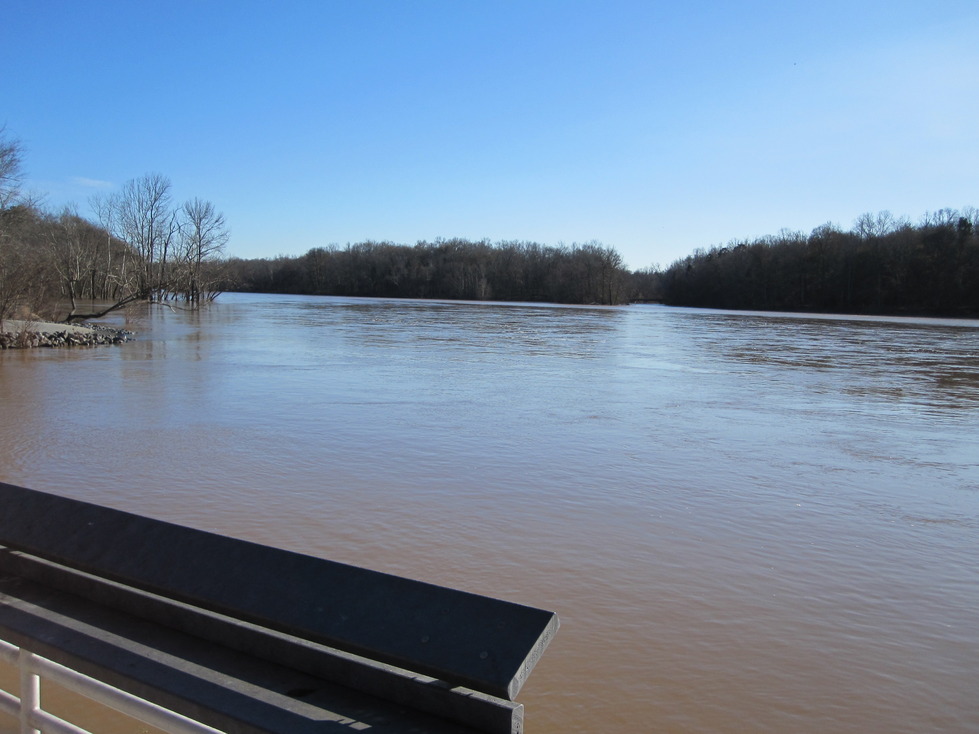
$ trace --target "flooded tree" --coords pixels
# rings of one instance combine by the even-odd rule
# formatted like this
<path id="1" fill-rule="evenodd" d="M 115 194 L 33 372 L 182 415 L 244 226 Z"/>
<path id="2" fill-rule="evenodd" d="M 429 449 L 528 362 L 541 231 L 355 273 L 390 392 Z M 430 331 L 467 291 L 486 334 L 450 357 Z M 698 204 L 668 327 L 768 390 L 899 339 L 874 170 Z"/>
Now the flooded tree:
<path id="1" fill-rule="evenodd" d="M 218 291 L 218 274 L 209 265 L 222 255 L 230 236 L 223 214 L 216 211 L 211 202 L 195 198 L 184 204 L 181 210 L 179 259 L 173 283 L 173 291 L 192 305 L 199 306 L 202 301 L 213 300 Z"/>
<path id="2" fill-rule="evenodd" d="M 216 295 L 217 274 L 211 273 L 207 266 L 222 253 L 229 236 L 224 216 L 209 202 L 195 197 L 178 209 L 173 207 L 170 180 L 159 174 L 149 174 L 127 182 L 119 193 L 93 202 L 109 244 L 114 241 L 125 245 L 112 259 L 112 248 L 106 251 L 107 261 L 115 266 L 106 279 L 113 283 L 113 297 L 108 305 L 91 313 L 79 314 L 72 311 L 69 319 L 96 318 L 137 301 L 156 302 L 181 299 L 194 309 Z"/>
<path id="3" fill-rule="evenodd" d="M 135 302 L 157 302 L 180 299 L 193 308 L 214 297 L 218 275 L 211 267 L 229 239 L 225 217 L 209 202 L 196 198 L 176 209 L 172 202 L 170 179 L 153 173 L 128 181 L 117 194 L 91 200 L 99 223 L 88 221 L 72 205 L 52 214 L 21 195 L 22 153 L 20 143 L 7 137 L 0 127 L 0 319 L 18 315 L 68 321 L 97 318 Z"/>

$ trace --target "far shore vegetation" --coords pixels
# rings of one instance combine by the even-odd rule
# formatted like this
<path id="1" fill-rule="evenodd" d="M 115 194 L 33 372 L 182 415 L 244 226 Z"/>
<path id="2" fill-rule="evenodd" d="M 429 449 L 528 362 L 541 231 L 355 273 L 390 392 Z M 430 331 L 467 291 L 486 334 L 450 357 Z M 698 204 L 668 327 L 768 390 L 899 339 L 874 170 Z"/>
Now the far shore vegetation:
<path id="1" fill-rule="evenodd" d="M 659 273 L 662 302 L 672 305 L 754 310 L 960 317 L 979 317 L 979 210 L 970 206 L 961 210 L 947 209 L 926 213 L 917 224 L 885 212 L 861 215 L 848 232 L 832 224 L 821 225 L 808 234 L 785 230 L 774 236 L 734 242 L 697 251 Z"/>
<path id="2" fill-rule="evenodd" d="M 96 221 L 87 220 L 71 207 L 53 212 L 22 192 L 22 147 L 0 128 L 0 319 L 25 318 L 68 322 L 96 318 L 135 302 L 158 302 L 196 309 L 226 291 L 377 297 L 611 305 L 638 302 L 730 309 L 979 317 L 979 210 L 969 207 L 928 212 L 916 224 L 885 212 L 861 215 L 849 231 L 828 223 L 808 233 L 782 230 L 780 234 L 701 249 L 665 268 L 653 267 L 630 271 L 615 248 L 597 242 L 554 246 L 522 241 L 497 242 L 444 239 L 407 245 L 382 241 L 314 248 L 303 255 L 248 259 L 225 257 L 229 231 L 225 218 L 210 202 L 196 198 L 178 205 L 172 201 L 170 180 L 156 173 L 131 180 L 115 194 L 91 201 Z"/>

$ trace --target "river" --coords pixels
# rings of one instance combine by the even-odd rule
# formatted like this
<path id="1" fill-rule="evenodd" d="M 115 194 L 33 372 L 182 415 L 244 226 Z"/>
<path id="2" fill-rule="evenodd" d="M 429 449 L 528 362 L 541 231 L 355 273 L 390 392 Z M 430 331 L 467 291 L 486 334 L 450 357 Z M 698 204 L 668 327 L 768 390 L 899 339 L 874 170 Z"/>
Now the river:
<path id="1" fill-rule="evenodd" d="M 553 610 L 563 625 L 522 691 L 529 734 L 628 730 L 720 734 L 731 732 L 979 732 L 979 322 L 710 311 L 656 306 L 576 307 L 228 294 L 200 313 L 155 309 L 129 314 L 137 340 L 115 347 L 0 352 L 0 479 L 222 533 Z"/>

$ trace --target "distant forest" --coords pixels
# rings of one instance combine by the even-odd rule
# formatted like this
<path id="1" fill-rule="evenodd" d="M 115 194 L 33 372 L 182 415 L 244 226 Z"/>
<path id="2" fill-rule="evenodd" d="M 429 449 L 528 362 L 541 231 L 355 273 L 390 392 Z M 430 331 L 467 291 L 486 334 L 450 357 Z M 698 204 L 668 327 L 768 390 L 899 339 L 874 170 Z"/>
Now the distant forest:
<path id="1" fill-rule="evenodd" d="M 314 248 L 302 256 L 228 261 L 225 270 L 229 277 L 226 290 L 350 296 L 468 300 L 528 301 L 580 304 L 618 304 L 658 298 L 658 273 L 652 270 L 628 272 L 617 250 L 597 243 L 557 247 L 525 242 L 492 243 L 460 239 L 438 240 L 409 246 L 384 242 L 366 242 L 342 247 Z"/>
<path id="2" fill-rule="evenodd" d="M 827 223 L 807 235 L 783 230 L 778 235 L 699 250 L 676 262 L 659 275 L 662 301 L 670 305 L 733 309 L 957 316 L 979 316 L 979 210 L 969 206 L 961 211 L 948 208 L 925 214 L 917 226 L 884 212 L 859 216 L 850 232 Z"/>
<path id="3" fill-rule="evenodd" d="M 524 242 L 492 243 L 457 239 L 422 242 L 412 246 L 380 242 L 314 249 L 302 256 L 225 262 L 226 290 L 357 296 L 609 304 L 652 300 L 670 305 L 732 309 L 958 316 L 979 316 L 979 210 L 972 207 L 927 212 L 917 225 L 884 211 L 860 216 L 848 232 L 833 224 L 820 225 L 809 234 L 793 231 L 701 249 L 663 269 L 628 271 L 616 249 L 596 243 L 556 247 Z"/>

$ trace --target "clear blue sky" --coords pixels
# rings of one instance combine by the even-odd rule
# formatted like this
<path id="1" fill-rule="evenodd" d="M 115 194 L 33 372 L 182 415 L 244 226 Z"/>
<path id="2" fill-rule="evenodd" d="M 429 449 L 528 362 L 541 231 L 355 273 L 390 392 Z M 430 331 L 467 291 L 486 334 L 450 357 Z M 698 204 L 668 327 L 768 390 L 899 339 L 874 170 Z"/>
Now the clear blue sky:
<path id="1" fill-rule="evenodd" d="M 791 229 L 807 231 L 830 220 L 848 229 L 860 213 L 885 209 L 917 220 L 926 210 L 979 204 L 979 3 L 969 0 L 775 2 L 378 0 L 271 2 L 6 0 L 0 19 L 0 124 L 24 144 L 27 184 L 56 208 L 73 200 L 84 213 L 90 196 L 152 171 L 171 177 L 176 199 L 208 198 L 226 215 L 232 230 L 230 253 L 241 258 L 302 253 L 312 247 L 373 239 L 407 243 L 444 237 L 532 240 L 548 245 L 598 240 L 619 250 L 632 268 L 667 264 L 699 247 Z"/>

